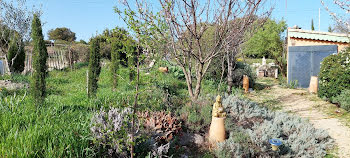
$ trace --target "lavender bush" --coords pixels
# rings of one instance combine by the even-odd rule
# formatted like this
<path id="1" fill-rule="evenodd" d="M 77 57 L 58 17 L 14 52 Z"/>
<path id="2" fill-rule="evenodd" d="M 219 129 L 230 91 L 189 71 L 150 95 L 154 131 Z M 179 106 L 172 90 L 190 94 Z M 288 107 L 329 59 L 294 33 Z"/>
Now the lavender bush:
<path id="1" fill-rule="evenodd" d="M 94 144 L 97 149 L 97 153 L 99 156 L 120 157 L 127 157 L 128 153 L 127 147 L 130 142 L 129 131 L 129 123 L 131 119 L 130 114 L 131 116 L 131 109 L 127 108 L 123 110 L 115 108 L 111 108 L 109 111 L 105 112 L 104 110 L 100 110 L 97 114 L 93 116 L 90 130 L 92 134 Z"/>
<path id="2" fill-rule="evenodd" d="M 222 143 L 218 143 L 217 156 L 220 157 L 275 157 L 323 157 L 328 153 L 326 151 L 333 147 L 333 140 L 326 131 L 314 128 L 310 123 L 296 116 L 293 116 L 286 113 L 272 111 L 260 106 L 256 103 L 241 99 L 234 96 L 229 96 L 223 100 L 223 104 L 228 113 L 226 121 L 229 126 L 226 128 L 232 131 L 231 132 L 229 139 Z M 283 144 L 277 153 L 272 151 L 268 140 L 272 138 L 276 138 L 282 140 Z M 247 139 L 244 141 L 237 141 L 237 136 L 234 135 L 237 131 L 244 134 Z"/>

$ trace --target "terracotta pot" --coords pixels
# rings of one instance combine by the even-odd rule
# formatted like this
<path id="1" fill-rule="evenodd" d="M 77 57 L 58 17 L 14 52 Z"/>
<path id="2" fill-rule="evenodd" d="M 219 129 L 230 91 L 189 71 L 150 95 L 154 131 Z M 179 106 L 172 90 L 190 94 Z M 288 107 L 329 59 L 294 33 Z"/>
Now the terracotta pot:
<path id="1" fill-rule="evenodd" d="M 243 77 L 243 87 L 245 91 L 245 93 L 248 93 L 249 91 L 249 77 L 245 75 Z"/>
<path id="2" fill-rule="evenodd" d="M 309 92 L 312 93 L 317 93 L 318 91 L 318 77 L 316 76 L 311 76 L 309 88 Z"/>
<path id="3" fill-rule="evenodd" d="M 159 72 L 166 73 L 168 73 L 168 67 L 160 67 L 158 68 Z"/>
<path id="4" fill-rule="evenodd" d="M 217 142 L 222 142 L 226 139 L 225 124 L 224 126 L 225 117 L 212 117 L 212 120 L 209 132 L 209 142 L 215 147 Z"/>

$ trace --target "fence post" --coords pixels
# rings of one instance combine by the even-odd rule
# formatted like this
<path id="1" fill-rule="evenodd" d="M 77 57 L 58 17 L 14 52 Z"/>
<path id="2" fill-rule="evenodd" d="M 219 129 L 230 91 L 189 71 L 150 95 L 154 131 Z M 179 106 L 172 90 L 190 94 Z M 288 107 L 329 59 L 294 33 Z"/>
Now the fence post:
<path id="1" fill-rule="evenodd" d="M 86 70 L 86 86 L 87 96 L 89 92 L 89 70 Z"/>

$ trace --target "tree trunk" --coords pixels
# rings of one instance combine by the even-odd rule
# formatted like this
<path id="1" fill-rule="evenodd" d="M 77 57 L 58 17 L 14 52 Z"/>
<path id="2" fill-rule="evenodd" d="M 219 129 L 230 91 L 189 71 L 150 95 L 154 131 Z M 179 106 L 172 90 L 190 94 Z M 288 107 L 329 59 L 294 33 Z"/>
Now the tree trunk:
<path id="1" fill-rule="evenodd" d="M 7 72 L 6 72 L 9 76 L 10 75 L 12 74 L 10 68 L 8 60 L 7 55 L 4 55 L 5 59 L 5 63 L 3 64 L 4 68 L 5 71 L 5 68 Z M 3 73 L 5 74 L 5 72 Z"/>
<path id="2" fill-rule="evenodd" d="M 191 74 L 188 74 L 188 73 L 184 67 L 181 67 L 184 73 L 188 89 L 189 94 L 191 98 L 194 98 L 194 95 L 192 87 L 192 83 Z"/>
<path id="3" fill-rule="evenodd" d="M 196 100 L 198 99 L 200 92 L 202 79 L 203 77 L 203 71 L 204 63 L 199 63 L 198 65 L 197 74 L 197 78 L 195 91 L 193 99 Z"/>
<path id="4" fill-rule="evenodd" d="M 228 53 L 227 56 L 227 62 L 228 66 L 227 77 L 228 88 L 227 90 L 228 94 L 231 94 L 232 92 L 233 82 L 233 78 L 234 64 L 234 60 L 232 55 L 230 54 L 232 53 Z"/>

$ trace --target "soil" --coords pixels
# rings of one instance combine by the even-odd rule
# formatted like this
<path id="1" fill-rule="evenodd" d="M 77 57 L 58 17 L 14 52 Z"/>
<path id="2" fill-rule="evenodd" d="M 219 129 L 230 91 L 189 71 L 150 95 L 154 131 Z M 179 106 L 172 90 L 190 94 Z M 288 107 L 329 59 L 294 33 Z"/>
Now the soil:
<path id="1" fill-rule="evenodd" d="M 275 107 L 279 107 L 283 111 L 293 113 L 303 118 L 307 118 L 314 127 L 318 129 L 322 129 L 327 130 L 329 134 L 335 141 L 338 150 L 334 151 L 336 155 L 342 158 L 350 158 L 350 129 L 344 122 L 325 113 L 322 109 L 328 108 L 331 106 L 337 106 L 317 98 L 316 94 L 311 94 L 305 89 L 288 89 L 276 84 L 273 84 L 268 87 L 258 92 L 254 92 L 247 95 L 247 97 L 257 102 L 261 103 L 266 102 L 267 99 L 273 101 Z M 260 84 L 266 85 L 266 83 L 262 82 Z"/>

